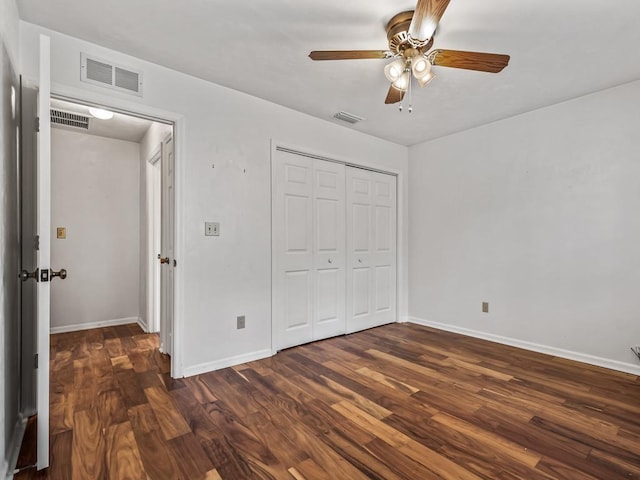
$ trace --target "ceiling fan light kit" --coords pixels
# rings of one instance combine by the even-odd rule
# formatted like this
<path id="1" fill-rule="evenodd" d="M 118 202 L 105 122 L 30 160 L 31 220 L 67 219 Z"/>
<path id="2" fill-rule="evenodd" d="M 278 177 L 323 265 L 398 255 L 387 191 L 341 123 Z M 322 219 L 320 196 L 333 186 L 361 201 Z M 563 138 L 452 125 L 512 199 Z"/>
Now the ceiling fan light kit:
<path id="1" fill-rule="evenodd" d="M 387 79 L 391 82 L 396 82 L 405 71 L 405 62 L 403 58 L 398 58 L 384 67 L 384 73 Z"/>
<path id="2" fill-rule="evenodd" d="M 387 25 L 388 50 L 322 51 L 312 51 L 309 56 L 313 60 L 380 59 L 396 58 L 384 67 L 384 75 L 391 84 L 385 100 L 387 104 L 402 102 L 405 92 L 410 91 L 412 77 L 416 80 L 419 86 L 423 87 L 430 83 L 435 76 L 431 67 L 438 66 L 487 72 L 498 73 L 508 65 L 510 57 L 506 55 L 476 52 L 437 49 L 431 50 L 437 26 L 448 5 L 450 0 L 418 0 L 415 10 L 400 13 L 391 18 Z M 408 111 L 413 111 L 411 105 Z"/>

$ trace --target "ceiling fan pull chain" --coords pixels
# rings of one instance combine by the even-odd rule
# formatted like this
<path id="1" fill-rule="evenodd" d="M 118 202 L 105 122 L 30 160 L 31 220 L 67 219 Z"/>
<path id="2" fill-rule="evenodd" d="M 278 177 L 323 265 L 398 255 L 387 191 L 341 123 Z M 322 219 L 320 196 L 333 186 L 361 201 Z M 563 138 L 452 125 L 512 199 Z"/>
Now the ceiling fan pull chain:
<path id="1" fill-rule="evenodd" d="M 412 108 L 412 87 L 413 79 L 411 75 L 409 78 L 409 83 L 408 88 L 409 92 L 409 103 L 408 112 L 411 113 L 413 109 Z"/>

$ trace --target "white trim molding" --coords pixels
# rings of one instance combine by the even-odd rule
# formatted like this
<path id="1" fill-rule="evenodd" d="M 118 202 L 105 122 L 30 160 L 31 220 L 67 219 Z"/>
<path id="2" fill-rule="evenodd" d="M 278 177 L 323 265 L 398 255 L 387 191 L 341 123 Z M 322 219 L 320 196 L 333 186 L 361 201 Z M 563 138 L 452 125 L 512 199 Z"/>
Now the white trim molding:
<path id="1" fill-rule="evenodd" d="M 136 322 L 145 333 L 150 333 L 147 323 L 142 317 L 138 317 L 137 322 Z"/>
<path id="2" fill-rule="evenodd" d="M 146 332 L 146 326 L 140 317 L 125 317 L 127 318 L 114 319 L 81 324 L 67 325 L 55 327 L 51 327 L 50 332 L 52 334 L 62 333 L 86 330 L 97 328 L 115 326 L 136 323 Z"/>
<path id="3" fill-rule="evenodd" d="M 271 357 L 272 353 L 271 349 L 265 349 L 225 358 L 205 363 L 185 367 L 183 371 L 184 377 L 188 377 L 221 369 L 234 366 L 253 361 Z"/>
<path id="4" fill-rule="evenodd" d="M 434 322 L 414 317 L 409 317 L 408 321 L 415 324 L 430 327 L 436 329 L 464 335 L 515 347 L 579 362 L 635 375 L 640 377 L 640 366 L 614 360 L 562 349 L 550 346 L 538 344 L 531 342 L 469 329 L 453 325 Z"/>
<path id="5" fill-rule="evenodd" d="M 0 471 L 0 478 L 13 478 L 15 471 L 21 446 L 24 436 L 28 419 L 23 414 L 19 414 L 10 443 L 7 446 L 7 451 L 6 460 Z"/>

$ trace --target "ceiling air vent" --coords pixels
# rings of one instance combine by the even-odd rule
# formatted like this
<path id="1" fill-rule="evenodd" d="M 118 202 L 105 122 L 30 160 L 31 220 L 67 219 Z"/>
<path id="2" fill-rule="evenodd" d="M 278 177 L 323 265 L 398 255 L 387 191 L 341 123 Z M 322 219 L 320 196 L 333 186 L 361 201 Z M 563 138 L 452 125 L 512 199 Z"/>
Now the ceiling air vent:
<path id="1" fill-rule="evenodd" d="M 51 119 L 51 123 L 56 124 L 88 130 L 89 126 L 89 122 L 90 118 L 84 115 L 79 114 L 56 109 L 50 109 Z"/>
<path id="2" fill-rule="evenodd" d="M 364 118 L 342 111 L 335 114 L 334 118 L 353 124 L 357 123 L 365 119 L 362 119 Z"/>
<path id="3" fill-rule="evenodd" d="M 94 57 L 89 57 L 83 53 L 81 55 L 81 81 L 109 88 L 119 91 L 142 96 L 142 72 L 138 71 Z"/>

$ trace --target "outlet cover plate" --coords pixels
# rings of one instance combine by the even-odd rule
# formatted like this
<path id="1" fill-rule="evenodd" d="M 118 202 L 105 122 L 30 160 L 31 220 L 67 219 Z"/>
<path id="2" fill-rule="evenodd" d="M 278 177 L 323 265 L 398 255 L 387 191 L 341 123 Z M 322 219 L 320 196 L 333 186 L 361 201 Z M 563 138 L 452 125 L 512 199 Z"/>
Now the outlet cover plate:
<path id="1" fill-rule="evenodd" d="M 205 222 L 205 236 L 219 236 L 220 234 L 220 224 L 217 222 Z"/>

